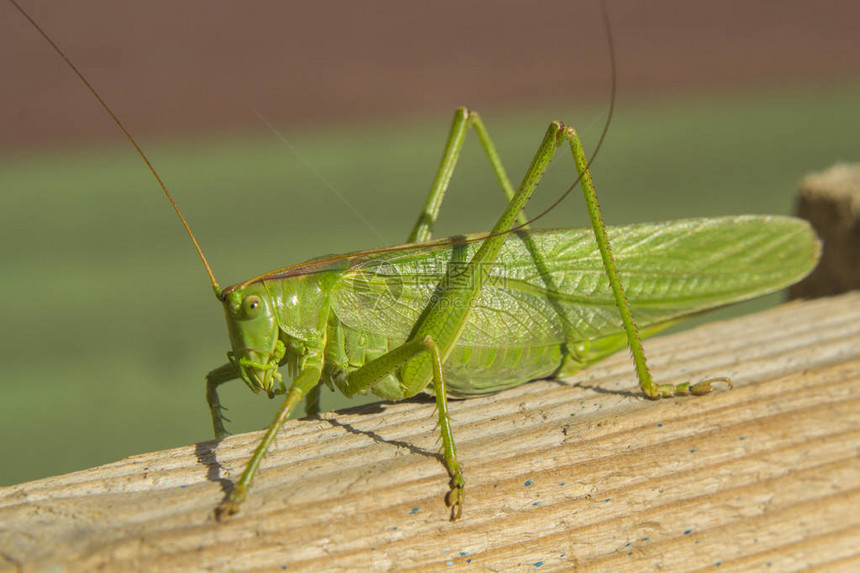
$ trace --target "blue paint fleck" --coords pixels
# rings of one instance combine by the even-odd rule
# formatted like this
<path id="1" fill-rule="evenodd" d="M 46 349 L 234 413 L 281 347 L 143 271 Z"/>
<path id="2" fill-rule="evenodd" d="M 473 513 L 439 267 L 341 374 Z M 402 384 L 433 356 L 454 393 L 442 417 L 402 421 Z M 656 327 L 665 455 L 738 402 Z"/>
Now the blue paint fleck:
<path id="1" fill-rule="evenodd" d="M 471 558 L 469 559 L 466 560 L 467 563 L 471 563 L 472 559 Z"/>
<path id="2" fill-rule="evenodd" d="M 532 506 L 537 506 L 542 504 L 544 502 L 540 501 L 536 501 L 532 503 Z"/>
<path id="3" fill-rule="evenodd" d="M 469 552 L 467 551 L 461 551 L 459 552 L 461 556 L 465 556 L 469 554 Z"/>
<path id="4" fill-rule="evenodd" d="M 532 485 L 534 483 L 530 480 L 528 480 L 524 482 L 524 486 L 526 486 L 527 487 Z"/>
<path id="5" fill-rule="evenodd" d="M 643 541 L 647 541 L 651 538 L 646 536 L 647 537 L 643 537 L 641 540 L 641 541 L 645 542 Z"/>
<path id="6" fill-rule="evenodd" d="M 767 567 L 771 567 L 772 566 L 772 562 L 767 562 L 766 565 Z"/>
<path id="7" fill-rule="evenodd" d="M 281 570 L 285 570 L 287 569 L 287 565 L 281 565 Z"/>
<path id="8" fill-rule="evenodd" d="M 657 423 L 657 427 L 659 428 L 663 427 L 663 424 L 661 423 Z"/>
<path id="9" fill-rule="evenodd" d="M 632 551 L 630 551 L 626 554 L 629 556 L 633 555 L 632 554 Z"/>
<path id="10" fill-rule="evenodd" d="M 454 564 L 453 561 L 447 561 L 446 564 L 448 566 L 452 566 Z"/>
<path id="11" fill-rule="evenodd" d="M 684 531 L 683 534 L 688 535 L 692 532 L 692 529 L 688 529 Z"/>
<path id="12" fill-rule="evenodd" d="M 721 562 L 719 561 L 715 563 L 716 568 L 717 567 L 721 566 Z"/>
<path id="13" fill-rule="evenodd" d="M 371 549 L 370 547 L 371 551 L 375 551 L 375 547 L 371 547 Z"/>
<path id="14" fill-rule="evenodd" d="M 394 526 L 390 529 L 394 530 L 398 530 L 398 526 Z"/>
<path id="15" fill-rule="evenodd" d="M 739 436 L 739 438 L 737 439 L 741 440 L 745 440 L 746 436 Z"/>
<path id="16" fill-rule="evenodd" d="M 543 561 L 538 561 L 534 563 L 534 567 L 540 567 L 544 564 Z"/>
<path id="17" fill-rule="evenodd" d="M 564 486 L 566 482 L 561 482 L 557 485 L 561 486 Z"/>
<path id="18" fill-rule="evenodd" d="M 607 498 L 603 500 L 601 501 L 603 502 L 610 502 L 612 498 Z"/>
<path id="19" fill-rule="evenodd" d="M 631 542 L 626 542 L 624 546 L 626 547 L 631 545 L 633 543 Z"/>
<path id="20" fill-rule="evenodd" d="M 694 448 L 693 448 L 688 451 L 691 453 L 695 453 L 696 449 Z"/>
<path id="21" fill-rule="evenodd" d="M 420 511 L 420 507 L 413 507 L 410 511 L 410 515 L 412 515 L 417 513 Z"/>

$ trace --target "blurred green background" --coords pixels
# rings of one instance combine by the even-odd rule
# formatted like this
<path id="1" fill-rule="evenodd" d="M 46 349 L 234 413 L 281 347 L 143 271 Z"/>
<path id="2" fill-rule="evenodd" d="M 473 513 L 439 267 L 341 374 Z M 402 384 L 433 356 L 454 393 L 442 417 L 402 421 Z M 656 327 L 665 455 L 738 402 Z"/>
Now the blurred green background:
<path id="1" fill-rule="evenodd" d="M 220 307 L 185 234 L 141 161 L 123 141 L 95 138 L 68 143 L 63 139 L 0 149 L 0 185 L 2 189 L 0 272 L 0 486 L 109 462 L 136 453 L 184 445 L 212 437 L 202 377 L 225 360 L 228 343 Z M 382 243 L 289 148 L 263 127 L 148 133 L 140 141 L 182 208 L 223 286 L 308 258 L 401 242 L 410 229 L 438 163 L 453 108 L 446 99 L 431 108 L 370 121 L 355 117 L 337 123 L 318 120 L 278 128 L 325 179 L 351 202 L 386 240 Z M 670 94 L 622 91 L 615 119 L 592 172 L 608 224 L 745 213 L 790 214 L 798 182 L 806 173 L 857 158 L 860 127 L 860 82 L 845 74 L 821 81 L 690 89 Z M 480 109 L 512 178 L 518 181 L 552 118 L 578 127 L 588 149 L 593 148 L 605 118 L 606 97 L 585 98 L 590 104 L 578 106 L 564 94 L 537 92 L 532 102 L 462 101 Z M 471 138 L 466 145 L 436 229 L 437 236 L 488 229 L 504 205 L 478 143 Z M 267 426 L 279 403 L 251 394 L 240 381 L 224 387 L 221 401 L 229 407 L 233 433 Z M 529 208 L 534 213 L 551 203 L 574 180 L 570 154 L 560 154 Z M 574 195 L 541 223 L 548 227 L 583 226 L 588 222 L 579 195 Z M 733 314 L 779 302 L 776 296 L 730 309 Z M 325 409 L 348 405 L 324 390 Z M 78 90 L 73 80 L 63 79 L 68 90 Z"/>

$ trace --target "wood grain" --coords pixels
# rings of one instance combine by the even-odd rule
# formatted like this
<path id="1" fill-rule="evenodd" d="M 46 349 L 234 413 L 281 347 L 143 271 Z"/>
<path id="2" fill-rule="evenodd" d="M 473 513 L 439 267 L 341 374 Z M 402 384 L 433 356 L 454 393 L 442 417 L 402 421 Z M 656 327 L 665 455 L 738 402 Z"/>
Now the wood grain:
<path id="1" fill-rule="evenodd" d="M 623 352 L 567 381 L 539 381 L 494 396 L 451 403 L 454 429 L 468 484 L 464 519 L 449 524 L 443 501 L 447 479 L 439 460 L 432 403 L 421 401 L 376 405 L 287 423 L 265 462 L 242 512 L 228 523 L 216 524 L 211 512 L 243 465 L 260 434 L 252 433 L 134 457 L 101 467 L 0 489 L 0 569 L 7 571 L 236 571 L 459 570 L 696 571 L 705 569 L 791 571 L 812 567 L 835 571 L 860 568 L 860 293 L 787 305 L 774 310 L 645 342 L 657 378 L 669 382 L 719 375 L 732 376 L 737 387 L 703 397 L 648 401 L 637 392 L 629 358 Z"/>

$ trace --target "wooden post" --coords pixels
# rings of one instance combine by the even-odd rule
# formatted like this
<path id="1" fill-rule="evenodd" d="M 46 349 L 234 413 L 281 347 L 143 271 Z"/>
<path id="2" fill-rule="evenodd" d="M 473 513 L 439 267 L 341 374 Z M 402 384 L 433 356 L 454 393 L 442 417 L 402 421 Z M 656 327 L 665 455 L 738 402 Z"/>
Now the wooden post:
<path id="1" fill-rule="evenodd" d="M 381 404 L 287 423 L 265 462 L 241 514 L 220 525 L 211 512 L 252 451 L 258 432 L 171 450 L 134 456 L 105 466 L 0 489 L 0 570 L 31 571 L 461 570 L 689 571 L 710 568 L 785 571 L 817 566 L 860 571 L 860 292 L 797 304 L 645 342 L 658 379 L 670 382 L 720 375 L 732 376 L 736 388 L 701 397 L 648 401 L 638 391 L 629 358 L 623 352 L 567 381 L 540 381 L 492 396 L 450 403 L 468 494 L 462 521 L 450 524 L 443 500 L 448 485 L 439 457 L 432 402 Z"/>
<path id="2" fill-rule="evenodd" d="M 808 175 L 800 185 L 796 215 L 809 221 L 824 242 L 823 257 L 818 266 L 809 277 L 789 289 L 790 298 L 812 298 L 839 294 L 860 288 L 860 164 L 834 166 L 823 172 Z"/>

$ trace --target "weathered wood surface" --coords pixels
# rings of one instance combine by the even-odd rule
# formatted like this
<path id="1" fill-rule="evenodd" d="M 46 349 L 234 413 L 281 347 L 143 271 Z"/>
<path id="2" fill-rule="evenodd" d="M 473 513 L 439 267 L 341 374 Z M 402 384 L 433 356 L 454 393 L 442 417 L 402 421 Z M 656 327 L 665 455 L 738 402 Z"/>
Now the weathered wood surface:
<path id="1" fill-rule="evenodd" d="M 439 460 L 432 404 L 415 402 L 383 405 L 288 423 L 268 456 L 243 511 L 227 524 L 216 524 L 211 513 L 229 480 L 237 476 L 260 434 L 252 433 L 177 449 L 134 456 L 106 466 L 0 489 L 0 569 L 12 571 L 77 571 L 468 570 L 695 571 L 704 569 L 790 571 L 816 566 L 823 570 L 860 570 L 860 293 L 803 303 L 646 342 L 652 364 L 663 382 L 717 375 L 732 375 L 737 387 L 703 397 L 650 401 L 630 389 L 636 384 L 624 352 L 566 382 L 536 382 L 495 396 L 451 403 L 455 433 L 469 486 L 463 520 L 449 524 L 443 501 L 447 479 Z"/>

